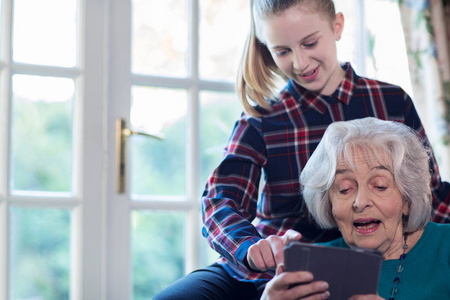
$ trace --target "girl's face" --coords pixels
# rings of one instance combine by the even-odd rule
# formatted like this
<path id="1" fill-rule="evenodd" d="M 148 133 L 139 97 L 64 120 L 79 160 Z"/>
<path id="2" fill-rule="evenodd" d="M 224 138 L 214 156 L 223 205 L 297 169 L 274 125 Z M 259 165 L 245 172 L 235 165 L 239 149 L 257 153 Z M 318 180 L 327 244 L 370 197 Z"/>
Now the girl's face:
<path id="1" fill-rule="evenodd" d="M 338 13 L 334 21 L 330 23 L 329 19 L 322 15 L 305 10 L 302 6 L 295 6 L 280 14 L 268 17 L 261 18 L 257 24 L 260 24 L 260 32 L 259 36 L 263 43 L 266 45 L 279 69 L 286 75 L 307 89 L 321 94 L 328 95 L 332 94 L 336 89 L 343 78 L 345 73 L 341 68 L 337 60 L 336 41 L 339 40 L 343 29 L 344 19 L 342 14 Z"/>
<path id="2" fill-rule="evenodd" d="M 406 201 L 403 201 L 402 196 L 397 188 L 393 174 L 381 164 L 375 161 L 369 164 L 359 149 L 353 152 L 356 164 L 354 168 L 350 169 L 347 164 L 338 161 L 335 179 L 329 190 L 329 197 L 332 207 L 332 213 L 346 243 L 350 246 L 354 246 L 375 249 L 384 254 L 385 259 L 397 256 L 402 250 L 402 236 L 403 232 L 402 215 L 409 214 L 409 207 Z"/>

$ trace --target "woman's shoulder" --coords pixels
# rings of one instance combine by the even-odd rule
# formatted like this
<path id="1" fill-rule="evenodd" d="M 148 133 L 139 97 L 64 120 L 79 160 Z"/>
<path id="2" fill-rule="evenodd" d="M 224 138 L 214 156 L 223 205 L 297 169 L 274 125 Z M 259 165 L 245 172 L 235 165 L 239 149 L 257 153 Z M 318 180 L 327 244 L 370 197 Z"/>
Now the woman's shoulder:
<path id="1" fill-rule="evenodd" d="M 441 223 L 430 222 L 426 225 L 425 229 L 426 231 L 434 233 L 435 232 L 442 234 L 450 234 L 450 225 L 449 223 L 445 224 Z"/>
<path id="2" fill-rule="evenodd" d="M 450 230 L 450 223 L 436 223 L 431 221 L 425 226 L 426 230 L 439 230 L 446 231 Z"/>
<path id="3" fill-rule="evenodd" d="M 439 223 L 429 222 L 426 226 L 424 231 L 423 238 L 426 242 L 427 243 L 434 242 L 432 243 L 437 242 L 442 243 L 449 246 L 450 248 L 450 224 L 443 224 Z"/>

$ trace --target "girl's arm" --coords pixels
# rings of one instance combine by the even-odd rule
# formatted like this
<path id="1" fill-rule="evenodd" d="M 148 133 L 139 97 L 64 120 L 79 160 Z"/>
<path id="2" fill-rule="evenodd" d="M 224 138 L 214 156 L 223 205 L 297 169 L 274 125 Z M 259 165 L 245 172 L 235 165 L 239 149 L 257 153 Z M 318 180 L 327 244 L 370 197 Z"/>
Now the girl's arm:
<path id="1" fill-rule="evenodd" d="M 260 129 L 250 123 L 244 115 L 236 124 L 226 149 L 224 159 L 213 172 L 208 181 L 202 198 L 203 234 L 207 239 L 212 248 L 228 260 L 247 268 L 246 254 L 249 247 L 257 242 L 262 238 L 251 222 L 255 219 L 258 197 L 258 189 L 262 168 L 266 161 L 265 152 L 265 146 Z"/>

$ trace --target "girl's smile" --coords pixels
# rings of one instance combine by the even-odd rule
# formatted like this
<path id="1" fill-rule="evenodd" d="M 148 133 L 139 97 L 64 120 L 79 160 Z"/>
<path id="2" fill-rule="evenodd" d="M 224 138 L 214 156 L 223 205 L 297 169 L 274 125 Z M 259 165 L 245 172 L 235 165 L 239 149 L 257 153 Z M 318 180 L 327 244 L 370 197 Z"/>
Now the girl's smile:
<path id="1" fill-rule="evenodd" d="M 336 89 L 343 78 L 345 73 L 341 68 L 337 60 L 336 42 L 340 37 L 342 33 L 344 21 L 342 13 L 338 13 L 333 21 L 321 14 L 314 13 L 301 6 L 297 6 L 287 10 L 280 14 L 264 17 L 255 24 L 259 24 L 259 37 L 269 50 L 273 59 L 280 70 L 288 77 L 292 79 L 307 89 L 323 94 L 328 95 L 332 94 Z"/>
<path id="2" fill-rule="evenodd" d="M 310 82 L 314 81 L 317 77 L 319 72 L 319 66 L 311 71 L 309 71 L 302 73 L 297 76 L 299 76 L 306 82 Z"/>

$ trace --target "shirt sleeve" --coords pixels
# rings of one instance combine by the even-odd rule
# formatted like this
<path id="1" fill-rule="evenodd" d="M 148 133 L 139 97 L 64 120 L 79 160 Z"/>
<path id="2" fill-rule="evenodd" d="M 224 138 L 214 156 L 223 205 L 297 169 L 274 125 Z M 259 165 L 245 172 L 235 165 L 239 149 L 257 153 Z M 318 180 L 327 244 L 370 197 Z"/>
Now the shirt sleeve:
<path id="1" fill-rule="evenodd" d="M 416 130 L 423 140 L 424 146 L 429 149 L 430 159 L 431 185 L 433 200 L 433 206 L 434 212 L 433 221 L 439 223 L 450 223 L 450 183 L 441 180 L 439 170 L 434 153 L 428 138 L 412 101 L 406 93 L 406 107 L 405 124 Z"/>
<path id="2" fill-rule="evenodd" d="M 261 169 L 266 162 L 265 145 L 262 135 L 260 123 L 253 118 L 251 122 L 244 114 L 241 119 L 236 123 L 224 154 L 224 159 L 214 171 L 208 180 L 202 198 L 202 210 L 203 226 L 202 233 L 207 239 L 210 246 L 222 256 L 238 265 L 247 267 L 245 259 L 248 248 L 262 238 L 252 223 L 256 215 L 259 182 L 261 174 Z"/>

